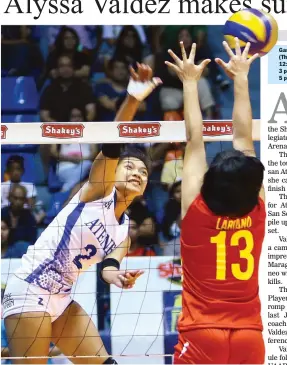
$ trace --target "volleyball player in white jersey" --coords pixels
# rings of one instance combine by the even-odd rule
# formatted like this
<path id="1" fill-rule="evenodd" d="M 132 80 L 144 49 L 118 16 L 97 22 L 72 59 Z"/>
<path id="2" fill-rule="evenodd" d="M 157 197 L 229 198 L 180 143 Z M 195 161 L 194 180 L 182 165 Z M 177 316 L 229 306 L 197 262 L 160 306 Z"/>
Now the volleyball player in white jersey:
<path id="1" fill-rule="evenodd" d="M 104 281 L 122 288 L 131 288 L 137 279 L 143 272 L 139 270 L 120 271 L 120 263 L 129 250 L 128 225 L 128 218 L 124 213 L 134 198 L 143 194 L 148 181 L 148 167 L 144 156 L 135 151 L 122 154 L 120 144 L 104 144 L 91 169 L 89 180 L 45 230 L 34 245 L 30 247 L 22 259 L 21 267 L 9 278 L 3 301 L 3 313 L 11 357 L 25 357 L 48 356 L 51 341 L 67 356 L 95 356 L 90 358 L 71 358 L 72 363 L 107 364 L 117 364 L 107 353 L 97 330 L 92 320 L 79 304 L 72 300 L 70 292 L 79 274 L 94 264 L 102 262 L 101 275 Z M 139 105 L 161 81 L 152 77 L 152 71 L 147 65 L 138 65 L 137 74 L 132 68 L 127 97 L 116 117 L 116 121 L 132 121 Z M 46 363 L 47 359 L 32 359 L 14 360 L 15 363 Z"/>

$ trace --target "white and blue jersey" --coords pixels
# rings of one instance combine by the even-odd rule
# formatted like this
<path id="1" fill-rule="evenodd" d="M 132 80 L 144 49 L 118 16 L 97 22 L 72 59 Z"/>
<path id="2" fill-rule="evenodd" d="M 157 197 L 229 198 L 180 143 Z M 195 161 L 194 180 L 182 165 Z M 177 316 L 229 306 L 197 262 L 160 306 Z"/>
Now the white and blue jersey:
<path id="1" fill-rule="evenodd" d="M 116 192 L 115 187 L 111 194 L 104 198 L 93 202 L 84 203 L 79 200 L 80 192 L 77 193 L 69 203 L 57 216 L 44 231 L 38 239 L 35 244 L 29 247 L 26 254 L 22 258 L 21 267 L 15 272 L 16 276 L 53 294 L 66 293 L 70 291 L 79 274 L 87 269 L 91 266 L 100 262 L 126 239 L 128 235 L 129 219 L 125 213 L 119 223 L 115 216 Z"/>

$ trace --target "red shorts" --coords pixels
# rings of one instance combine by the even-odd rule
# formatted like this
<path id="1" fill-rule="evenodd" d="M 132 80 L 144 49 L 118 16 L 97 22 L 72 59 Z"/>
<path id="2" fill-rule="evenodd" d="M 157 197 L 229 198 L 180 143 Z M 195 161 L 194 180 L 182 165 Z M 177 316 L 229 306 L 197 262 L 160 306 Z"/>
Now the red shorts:
<path id="1" fill-rule="evenodd" d="M 179 339 L 178 343 L 175 347 L 174 364 L 264 364 L 265 354 L 265 349 L 263 337 L 261 331 L 253 330 L 215 329 L 198 329 L 179 334 Z"/>

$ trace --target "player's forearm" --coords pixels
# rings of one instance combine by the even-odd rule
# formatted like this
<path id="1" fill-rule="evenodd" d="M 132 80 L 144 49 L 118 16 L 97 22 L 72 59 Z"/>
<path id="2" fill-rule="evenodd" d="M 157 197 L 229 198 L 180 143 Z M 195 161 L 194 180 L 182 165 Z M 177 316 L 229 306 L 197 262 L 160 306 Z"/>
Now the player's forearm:
<path id="1" fill-rule="evenodd" d="M 121 106 L 115 118 L 115 121 L 133 121 L 139 107 L 140 103 L 138 100 L 133 97 L 129 95 L 128 94 L 125 100 Z"/>
<path id="2" fill-rule="evenodd" d="M 249 92 L 248 81 L 248 77 L 245 75 L 237 75 L 234 80 L 234 95 L 235 99 L 233 113 L 233 118 L 234 138 L 247 138 L 252 139 L 252 113 Z"/>
<path id="3" fill-rule="evenodd" d="M 202 115 L 200 107 L 198 92 L 198 86 L 197 81 L 191 80 L 193 81 L 184 81 L 183 85 L 184 99 L 184 114 L 186 129 L 187 140 L 194 144 L 201 143 L 203 138 L 202 133 L 203 126 Z"/>

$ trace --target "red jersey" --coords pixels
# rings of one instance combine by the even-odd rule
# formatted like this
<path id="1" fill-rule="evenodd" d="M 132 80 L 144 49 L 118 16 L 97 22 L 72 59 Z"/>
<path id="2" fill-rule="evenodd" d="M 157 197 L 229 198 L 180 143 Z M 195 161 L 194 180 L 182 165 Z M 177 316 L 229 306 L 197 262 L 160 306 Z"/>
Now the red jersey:
<path id="1" fill-rule="evenodd" d="M 264 202 L 260 198 L 258 205 L 247 215 L 238 219 L 231 219 L 214 215 L 208 208 L 200 195 L 191 205 L 182 222 L 181 231 L 181 251 L 183 274 L 182 312 L 178 325 L 179 332 L 197 328 L 214 328 L 255 329 L 262 330 L 261 307 L 259 296 L 258 275 L 259 261 L 265 233 L 265 225 L 266 215 Z"/>

